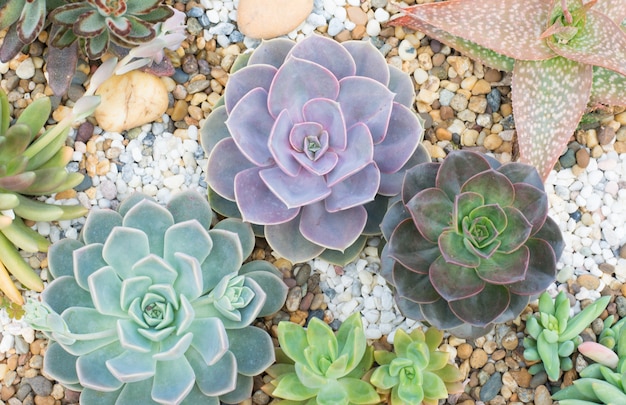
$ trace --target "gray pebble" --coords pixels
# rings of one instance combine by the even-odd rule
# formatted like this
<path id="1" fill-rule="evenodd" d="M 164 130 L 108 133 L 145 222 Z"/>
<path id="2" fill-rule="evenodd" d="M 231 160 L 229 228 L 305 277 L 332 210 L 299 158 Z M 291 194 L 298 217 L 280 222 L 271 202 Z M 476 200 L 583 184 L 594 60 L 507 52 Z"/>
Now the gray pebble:
<path id="1" fill-rule="evenodd" d="M 575 151 L 569 148 L 568 148 L 564 154 L 559 158 L 560 165 L 564 168 L 570 168 L 572 167 L 576 164 Z"/>
<path id="2" fill-rule="evenodd" d="M 193 35 L 197 35 L 201 34 L 204 28 L 203 27 L 198 21 L 196 18 L 188 18 L 186 23 L 186 27 L 188 32 Z"/>
<path id="3" fill-rule="evenodd" d="M 35 394 L 41 396 L 49 396 L 52 391 L 52 382 L 44 377 L 42 376 L 38 376 L 30 378 L 25 378 L 24 381 L 29 385 L 30 385 Z"/>
<path id="4" fill-rule="evenodd" d="M 101 182 L 99 187 L 103 197 L 104 198 L 108 200 L 112 200 L 116 198 L 117 196 L 117 189 L 114 183 L 108 179 Z"/>
<path id="5" fill-rule="evenodd" d="M 490 92 L 486 97 L 488 106 L 490 107 L 492 112 L 496 112 L 500 109 L 501 101 L 501 95 L 500 91 L 496 88 L 492 88 Z"/>
<path id="6" fill-rule="evenodd" d="M 620 318 L 625 317 L 626 317 L 626 298 L 622 296 L 616 296 L 615 302 L 617 308 L 617 312 L 620 317 Z"/>
<path id="7" fill-rule="evenodd" d="M 21 383 L 15 395 L 21 402 L 25 399 L 28 394 L 30 394 L 32 390 L 31 386 L 27 383 Z"/>
<path id="8" fill-rule="evenodd" d="M 22 336 L 16 336 L 15 339 L 15 349 L 18 354 L 25 354 L 29 352 L 30 350 L 29 344 L 25 342 Z"/>
<path id="9" fill-rule="evenodd" d="M 374 8 L 383 8 L 387 6 L 388 1 L 386 0 L 371 0 L 371 6 Z"/>
<path id="10" fill-rule="evenodd" d="M 221 22 L 216 25 L 208 30 L 209 34 L 216 35 L 224 35 L 228 36 L 229 35 L 234 31 L 235 27 L 235 25 L 231 23 Z"/>
<path id="11" fill-rule="evenodd" d="M 535 388 L 547 382 L 547 374 L 544 369 L 536 374 L 531 378 L 530 385 L 531 388 Z"/>
<path id="12" fill-rule="evenodd" d="M 187 90 L 188 94 L 194 94 L 202 91 L 206 89 L 210 86 L 210 81 L 208 80 L 197 80 L 192 82 L 188 84 Z"/>
<path id="13" fill-rule="evenodd" d="M 489 401 L 495 397 L 499 392 L 502 387 L 502 377 L 499 372 L 495 372 L 489 379 L 481 389 L 480 392 L 480 400 L 485 402 Z"/>
<path id="14" fill-rule="evenodd" d="M 244 36 L 240 31 L 236 30 L 235 30 L 229 35 L 229 39 L 231 43 L 238 43 L 244 40 Z"/>
<path id="15" fill-rule="evenodd" d="M 526 403 L 533 401 L 534 397 L 534 390 L 528 388 L 518 387 L 517 391 L 518 398 L 521 402 Z"/>
<path id="16" fill-rule="evenodd" d="M 306 264 L 305 264 L 300 267 L 300 268 L 298 272 L 295 277 L 296 283 L 297 285 L 302 286 L 306 283 L 309 278 L 311 274 L 311 269 L 310 265 Z"/>
<path id="17" fill-rule="evenodd" d="M 206 14 L 202 14 L 199 18 L 198 16 L 198 23 L 205 29 L 211 25 L 210 19 L 209 18 Z"/>
<path id="18" fill-rule="evenodd" d="M 439 96 L 439 101 L 442 106 L 449 106 L 451 101 L 455 95 L 455 93 L 450 91 L 446 89 L 442 89 Z"/>
<path id="19" fill-rule="evenodd" d="M 202 8 L 195 6 L 193 7 L 191 7 L 187 12 L 188 17 L 192 17 L 197 18 L 204 14 L 204 12 Z"/>
<path id="20" fill-rule="evenodd" d="M 261 405 L 265 405 L 269 403 L 270 399 L 270 397 L 262 391 L 258 390 L 253 394 L 252 399 L 253 403 L 256 404 Z"/>

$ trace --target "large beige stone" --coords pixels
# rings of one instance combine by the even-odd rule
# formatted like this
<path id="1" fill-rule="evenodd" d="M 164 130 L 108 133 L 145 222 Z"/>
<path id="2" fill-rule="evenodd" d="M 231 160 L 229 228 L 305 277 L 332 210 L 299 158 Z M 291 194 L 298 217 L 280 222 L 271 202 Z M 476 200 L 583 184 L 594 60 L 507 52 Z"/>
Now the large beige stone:
<path id="1" fill-rule="evenodd" d="M 125 74 L 108 78 L 98 89 L 96 94 L 101 96 L 101 103 L 95 111 L 95 117 L 100 127 L 106 131 L 113 132 L 120 132 L 155 121 L 163 115 L 168 107 L 168 94 L 165 84 L 157 77 L 147 73 L 136 71 L 132 71 Z"/>
<path id="2" fill-rule="evenodd" d="M 286 34 L 298 27 L 308 16 L 312 12 L 314 0 L 240 0 L 237 10 L 237 24 L 240 31 L 251 38 L 267 39 L 272 38 Z"/>

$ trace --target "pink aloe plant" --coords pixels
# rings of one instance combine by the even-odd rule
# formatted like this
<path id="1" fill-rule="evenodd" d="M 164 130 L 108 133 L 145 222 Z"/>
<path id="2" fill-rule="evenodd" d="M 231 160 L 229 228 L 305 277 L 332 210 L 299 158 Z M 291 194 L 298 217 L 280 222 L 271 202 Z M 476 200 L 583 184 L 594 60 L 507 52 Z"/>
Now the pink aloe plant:
<path id="1" fill-rule="evenodd" d="M 392 21 L 392 25 L 405 26 L 421 31 L 485 65 L 500 70 L 512 72 L 512 100 L 518 137 L 521 161 L 535 165 L 545 180 L 561 154 L 590 102 L 611 105 L 626 105 L 626 35 L 624 23 L 626 18 L 626 0 L 509 0 L 452 0 L 443 2 L 405 7 L 403 16 Z"/>

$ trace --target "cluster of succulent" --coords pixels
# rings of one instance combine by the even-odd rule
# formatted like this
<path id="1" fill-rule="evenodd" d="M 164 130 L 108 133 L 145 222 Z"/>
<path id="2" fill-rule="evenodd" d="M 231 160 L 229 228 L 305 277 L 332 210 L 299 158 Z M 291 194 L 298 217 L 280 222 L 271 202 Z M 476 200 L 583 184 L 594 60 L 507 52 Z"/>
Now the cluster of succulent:
<path id="1" fill-rule="evenodd" d="M 253 224 L 277 253 L 293 262 L 303 262 L 319 256 L 336 263 L 348 263 L 363 249 L 367 235 L 380 234 L 379 225 L 389 198 L 400 192 L 404 170 L 430 158 L 420 142 L 423 135 L 422 125 L 411 108 L 415 94 L 410 76 L 387 64 L 381 53 L 369 41 L 346 41 L 341 44 L 319 35 L 313 35 L 297 43 L 286 39 L 265 40 L 247 60 L 239 60 L 237 67 L 244 66 L 230 76 L 221 106 L 213 110 L 202 129 L 202 144 L 208 156 L 207 180 L 212 208 L 225 216 L 238 217 Z"/>
<path id="2" fill-rule="evenodd" d="M 437 328 L 458 336 L 473 337 L 484 335 L 496 324 L 516 318 L 529 303 L 531 296 L 541 293 L 555 280 L 556 262 L 565 245 L 557 224 L 548 215 L 548 203 L 541 178 L 533 166 L 520 163 L 501 164 L 494 159 L 474 152 L 461 150 L 451 152 L 442 163 L 422 163 L 408 170 L 404 179 L 401 196 L 390 205 L 381 225 L 383 235 L 387 242 L 381 253 L 381 273 L 395 288 L 395 298 L 401 312 L 408 318 L 425 321 Z"/>
<path id="3" fill-rule="evenodd" d="M 271 315 L 283 305 L 288 290 L 277 269 L 267 261 L 251 261 L 242 266 L 244 260 L 254 249 L 254 235 L 250 226 L 238 220 L 228 219 L 211 226 L 214 218 L 206 198 L 192 190 L 175 194 L 165 208 L 144 195 L 135 194 L 119 205 L 118 212 L 105 209 L 91 212 L 78 239 L 63 239 L 49 248 L 49 269 L 54 279 L 41 294 L 42 302 L 28 302 L 25 318 L 33 328 L 44 331 L 51 341 L 46 353 L 43 370 L 66 387 L 81 392 L 81 403 L 123 403 L 200 404 L 238 403 L 251 396 L 253 378 L 275 361 L 272 340 L 264 330 L 250 325 L 257 317 Z"/>
<path id="4" fill-rule="evenodd" d="M 72 188 L 82 181 L 84 175 L 77 173 L 68 173 L 65 167 L 72 155 L 72 150 L 65 143 L 73 116 L 46 130 L 43 129 L 51 111 L 51 101 L 47 98 L 40 98 L 32 102 L 11 125 L 10 108 L 6 94 L 0 89 L 0 288 L 9 299 L 21 305 L 24 301 L 8 274 L 7 269 L 23 286 L 36 291 L 42 291 L 43 284 L 39 277 L 20 255 L 17 248 L 30 252 L 46 251 L 49 244 L 48 240 L 26 225 L 23 221 L 52 221 L 73 219 L 84 215 L 88 211 L 80 205 L 54 205 L 41 202 L 30 197 L 47 195 Z M 89 114 L 94 106 L 90 106 L 84 113 Z"/>
<path id="5" fill-rule="evenodd" d="M 415 329 L 409 334 L 399 328 L 394 335 L 394 351 L 376 350 L 374 354 L 374 359 L 380 366 L 372 370 L 369 380 L 387 400 L 390 405 L 410 404 L 437 405 L 440 399 L 446 399 L 449 395 L 463 392 L 462 374 L 448 352 L 438 350 L 443 338 L 443 332 L 431 327 L 425 333 L 420 329 Z"/>
<path id="6" fill-rule="evenodd" d="M 57 95 L 63 95 L 67 90 L 75 71 L 80 49 L 90 59 L 96 60 L 109 50 L 119 54 L 139 45 L 151 41 L 159 34 L 159 24 L 171 17 L 175 12 L 171 7 L 163 5 L 161 0 L 145 0 L 139 1 L 121 0 L 113 1 L 91 0 L 76 1 L 62 0 L 8 0 L 0 3 L 0 30 L 8 29 L 0 50 L 0 60 L 7 62 L 17 55 L 25 46 L 33 42 L 45 28 L 49 26 L 49 32 L 47 63 L 48 79 L 51 87 Z"/>
<path id="7" fill-rule="evenodd" d="M 562 290 L 553 300 L 547 291 L 542 293 L 539 298 L 538 312 L 537 316 L 529 316 L 526 322 L 526 330 L 529 335 L 523 339 L 524 348 L 524 358 L 529 361 L 539 361 L 528 369 L 529 373 L 534 374 L 544 370 L 551 381 L 557 381 L 561 371 L 568 371 L 574 366 L 570 357 L 576 348 L 582 343 L 582 339 L 579 335 L 584 329 L 603 312 L 610 300 L 610 296 L 602 297 L 589 305 L 570 320 L 570 303 L 566 294 Z"/>
<path id="8" fill-rule="evenodd" d="M 284 404 L 328 405 L 375 404 L 380 403 L 380 398 L 372 386 L 362 378 L 373 365 L 373 348 L 367 344 L 360 316 L 358 312 L 345 319 L 335 335 L 330 327 L 318 318 L 312 318 L 306 329 L 294 323 L 282 321 L 278 326 L 278 337 L 280 348 L 276 349 L 277 362 L 265 371 L 274 379 L 262 387 L 263 391 L 276 398 L 285 399 Z"/>
<path id="9" fill-rule="evenodd" d="M 404 15 L 390 23 L 421 31 L 487 66 L 503 71 L 512 72 L 512 101 L 521 159 L 536 166 L 543 178 L 546 178 L 566 146 L 588 104 L 626 105 L 626 67 L 623 62 L 626 57 L 626 9 L 622 1 L 544 0 L 488 0 L 484 1 L 453 0 L 412 6 L 403 9 Z"/>
<path id="10" fill-rule="evenodd" d="M 614 325 L 610 326 L 614 319 L 611 315 L 605 321 L 605 327 L 598 342 L 583 342 L 578 348 L 580 353 L 596 362 L 587 366 L 580 372 L 579 377 L 573 384 L 555 393 L 552 397 L 562 405 L 578 405 L 619 404 L 626 403 L 626 382 L 623 378 L 626 374 L 626 328 L 622 327 L 626 324 L 626 319 L 622 319 Z"/>

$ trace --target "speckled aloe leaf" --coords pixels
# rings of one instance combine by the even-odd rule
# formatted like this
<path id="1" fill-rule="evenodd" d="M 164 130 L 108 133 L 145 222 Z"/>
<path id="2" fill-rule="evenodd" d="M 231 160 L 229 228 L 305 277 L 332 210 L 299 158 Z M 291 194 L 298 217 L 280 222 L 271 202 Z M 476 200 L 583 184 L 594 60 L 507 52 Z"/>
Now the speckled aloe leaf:
<path id="1" fill-rule="evenodd" d="M 524 135 L 518 137 L 521 161 L 535 165 L 544 179 L 549 174 L 580 120 L 588 102 L 592 84 L 592 66 L 583 64 L 560 57 L 556 57 L 545 61 L 517 61 L 513 72 L 512 95 L 518 133 Z M 547 92 L 555 83 L 557 76 L 559 88 Z M 532 97 L 531 104 L 525 99 Z"/>
<path id="2" fill-rule="evenodd" d="M 626 77 L 611 70 L 594 66 L 593 71 L 593 81 L 590 99 L 591 103 L 600 103 L 608 105 L 626 105 Z"/>

